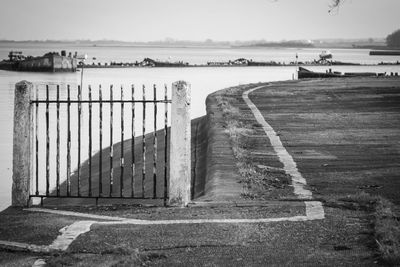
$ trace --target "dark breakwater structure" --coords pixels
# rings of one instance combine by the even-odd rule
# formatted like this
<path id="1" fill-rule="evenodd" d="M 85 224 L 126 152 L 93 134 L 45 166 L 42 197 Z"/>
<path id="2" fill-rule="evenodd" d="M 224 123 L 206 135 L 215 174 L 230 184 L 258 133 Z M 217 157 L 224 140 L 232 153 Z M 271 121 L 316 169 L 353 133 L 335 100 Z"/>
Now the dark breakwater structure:
<path id="1" fill-rule="evenodd" d="M 42 72 L 75 72 L 77 68 L 77 52 L 73 57 L 71 53 L 67 56 L 66 51 L 62 50 L 60 55 L 58 52 L 49 52 L 42 56 L 36 57 L 28 56 L 24 56 L 22 52 L 18 51 L 11 51 L 8 56 L 8 59 L 0 61 L 0 69 L 4 70 L 17 71 Z"/>
<path id="2" fill-rule="evenodd" d="M 371 56 L 400 56 L 400 50 L 371 50 L 369 54 Z"/>
<path id="3" fill-rule="evenodd" d="M 210 61 L 205 64 L 191 64 L 187 62 L 180 61 L 176 62 L 172 62 L 155 60 L 150 58 L 146 58 L 140 62 L 136 61 L 134 62 L 119 62 L 101 63 L 101 62 L 89 64 L 83 64 L 84 68 L 130 68 L 153 67 L 242 67 L 265 66 L 364 66 L 387 65 L 400 65 L 400 61 L 392 62 L 381 62 L 377 64 L 364 64 L 352 62 L 346 62 L 330 60 L 323 60 L 325 61 L 318 60 L 303 62 L 301 61 L 297 62 L 293 61 L 288 63 L 284 62 L 268 61 L 255 61 L 251 59 L 239 58 L 235 60 L 221 61 Z"/>
<path id="4" fill-rule="evenodd" d="M 133 62 L 119 62 L 101 63 L 83 64 L 84 68 L 124 68 L 147 67 L 236 67 L 269 66 L 298 66 L 296 65 L 312 66 L 351 65 L 361 65 L 360 63 L 356 63 L 336 61 L 324 61 L 316 60 L 308 62 L 295 62 L 295 61 L 287 63 L 286 62 L 266 61 L 255 61 L 251 59 L 239 58 L 234 60 L 222 61 L 210 61 L 205 64 L 191 64 L 187 62 L 180 61 L 176 62 L 163 61 L 146 58 L 140 62 L 137 61 Z"/>
<path id="5" fill-rule="evenodd" d="M 383 72 L 385 73 L 367 72 L 344 72 L 344 73 L 336 71 L 332 71 L 332 69 L 330 69 L 325 72 L 315 72 L 302 67 L 299 67 L 297 74 L 298 74 L 298 79 L 317 78 L 334 78 L 355 77 L 371 77 L 394 76 L 398 76 L 398 72 L 394 73 L 393 72 L 389 73 Z"/>
<path id="6" fill-rule="evenodd" d="M 187 62 L 180 61 L 174 62 L 156 60 L 149 58 L 144 58 L 144 60 L 140 62 L 137 61 L 133 62 L 112 62 L 103 64 L 99 62 L 98 63 L 86 64 L 82 65 L 86 68 L 119 68 L 142 67 L 233 67 L 237 66 L 241 67 L 246 66 L 313 66 L 358 66 L 365 65 L 363 66 L 374 65 L 400 65 L 400 61 L 392 62 L 381 62 L 377 64 L 364 64 L 353 62 L 346 62 L 334 60 L 331 52 L 327 51 L 321 51 L 323 52 L 317 56 L 320 58 L 309 61 L 297 61 L 298 57 L 296 53 L 296 61 L 287 62 L 265 61 L 254 61 L 253 59 L 241 58 L 225 61 L 210 61 L 205 64 L 191 64 Z"/>

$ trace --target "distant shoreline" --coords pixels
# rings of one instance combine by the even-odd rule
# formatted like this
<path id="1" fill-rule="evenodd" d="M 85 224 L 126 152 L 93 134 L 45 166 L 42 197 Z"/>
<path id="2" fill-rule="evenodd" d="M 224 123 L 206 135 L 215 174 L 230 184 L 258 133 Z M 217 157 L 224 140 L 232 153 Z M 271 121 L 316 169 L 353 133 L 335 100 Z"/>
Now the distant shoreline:
<path id="1" fill-rule="evenodd" d="M 138 47 L 161 48 L 198 48 L 213 49 L 217 48 L 232 49 L 253 48 L 267 49 L 271 48 L 290 49 L 302 49 L 307 48 L 322 49 L 326 48 L 335 49 L 379 49 L 384 50 L 397 49 L 395 48 L 387 47 L 384 41 L 378 38 L 376 42 L 372 42 L 362 39 L 358 39 L 318 40 L 308 40 L 278 41 L 278 42 L 259 40 L 249 41 L 181 41 L 177 40 L 171 41 L 128 42 L 126 41 L 102 40 L 19 40 L 0 40 L 0 45 L 5 44 L 65 44 L 69 46 L 107 47 Z"/>

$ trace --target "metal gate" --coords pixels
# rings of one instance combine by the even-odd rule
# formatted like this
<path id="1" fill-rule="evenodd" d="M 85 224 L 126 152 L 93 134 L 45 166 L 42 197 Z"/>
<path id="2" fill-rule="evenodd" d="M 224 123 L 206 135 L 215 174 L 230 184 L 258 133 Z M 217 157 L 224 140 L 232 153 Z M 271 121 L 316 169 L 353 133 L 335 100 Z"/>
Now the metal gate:
<path id="1" fill-rule="evenodd" d="M 163 199 L 165 205 L 168 198 L 168 145 L 169 141 L 168 126 L 168 111 L 171 101 L 168 97 L 168 90 L 166 85 L 162 89 L 162 98 L 157 98 L 157 89 L 156 85 L 147 93 L 144 84 L 138 93 L 133 85 L 126 89 L 122 86 L 116 90 L 113 86 L 107 87 L 107 92 L 100 86 L 94 90 L 90 85 L 84 90 L 79 86 L 73 88 L 69 85 L 45 85 L 45 90 L 40 93 L 37 86 L 34 98 L 30 102 L 33 118 L 33 180 L 29 199 L 40 198 L 40 204 L 55 198 L 85 198 L 95 199 L 97 205 L 99 199 Z M 150 124 L 151 132 L 145 131 Z M 146 120 L 148 116 L 152 117 L 151 121 Z"/>

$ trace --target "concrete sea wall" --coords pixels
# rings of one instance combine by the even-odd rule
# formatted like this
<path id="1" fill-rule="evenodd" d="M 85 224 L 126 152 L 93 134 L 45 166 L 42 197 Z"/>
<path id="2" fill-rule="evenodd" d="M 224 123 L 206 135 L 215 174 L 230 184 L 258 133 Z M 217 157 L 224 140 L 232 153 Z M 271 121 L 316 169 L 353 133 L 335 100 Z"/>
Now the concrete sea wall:
<path id="1" fill-rule="evenodd" d="M 204 179 L 204 188 L 203 195 L 196 200 L 200 201 L 221 201 L 238 200 L 242 191 L 241 179 L 237 171 L 236 160 L 233 152 L 230 138 L 226 128 L 222 112 L 217 103 L 217 96 L 225 94 L 225 88 L 209 95 L 206 100 L 206 107 L 207 113 L 203 136 L 206 149 L 203 149 L 204 165 L 204 176 L 198 179 Z"/>

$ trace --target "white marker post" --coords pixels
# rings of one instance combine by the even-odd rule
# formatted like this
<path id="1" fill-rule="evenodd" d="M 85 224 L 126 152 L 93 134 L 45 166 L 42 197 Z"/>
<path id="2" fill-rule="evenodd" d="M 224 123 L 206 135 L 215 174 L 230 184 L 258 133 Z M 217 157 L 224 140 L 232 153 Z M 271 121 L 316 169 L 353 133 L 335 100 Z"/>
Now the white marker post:
<path id="1" fill-rule="evenodd" d="M 22 81 L 16 84 L 15 89 L 14 114 L 13 152 L 13 172 L 12 195 L 12 206 L 28 206 L 29 204 L 30 185 L 31 181 L 30 180 L 32 173 L 32 159 L 31 155 L 33 152 L 33 113 L 31 107 L 30 101 L 33 97 L 33 84 L 26 81 Z"/>
<path id="2" fill-rule="evenodd" d="M 170 151 L 170 167 L 169 190 L 169 206 L 185 206 L 190 202 L 191 170 L 191 121 L 190 114 L 191 94 L 190 85 L 184 81 L 179 81 L 172 84 L 171 128 Z"/>

